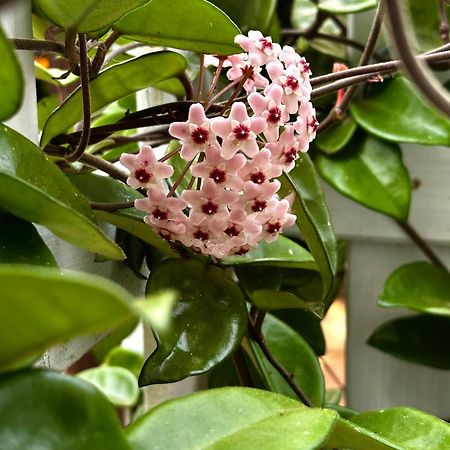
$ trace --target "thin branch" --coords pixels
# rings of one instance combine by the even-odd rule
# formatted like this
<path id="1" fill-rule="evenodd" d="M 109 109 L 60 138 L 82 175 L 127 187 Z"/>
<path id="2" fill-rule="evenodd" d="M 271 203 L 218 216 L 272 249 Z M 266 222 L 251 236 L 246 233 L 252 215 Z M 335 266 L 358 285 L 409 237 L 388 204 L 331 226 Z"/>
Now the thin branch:
<path id="1" fill-rule="evenodd" d="M 411 45 L 414 40 L 414 36 L 410 31 L 410 21 L 400 5 L 399 0 L 390 0 L 386 2 L 386 8 L 390 24 L 389 31 L 403 64 L 403 66 L 410 79 L 425 98 L 439 110 L 450 118 L 450 95 L 440 84 L 437 79 L 417 58 Z"/>
<path id="2" fill-rule="evenodd" d="M 126 209 L 134 207 L 134 200 L 130 200 L 132 201 L 124 202 L 112 203 L 108 203 L 90 202 L 90 205 L 93 210 L 98 210 L 112 212 L 119 210 Z"/>
<path id="3" fill-rule="evenodd" d="M 448 44 L 450 39 L 449 38 L 449 25 L 447 13 L 446 8 L 447 4 L 447 0 L 439 0 L 439 14 L 440 22 L 439 29 L 441 34 L 442 40 L 444 44 Z"/>
<path id="4" fill-rule="evenodd" d="M 177 179 L 169 191 L 170 192 L 167 194 L 167 198 L 173 196 L 176 190 L 184 178 L 184 177 L 193 163 L 195 158 L 191 160 L 184 166 L 184 167 Z"/>
<path id="5" fill-rule="evenodd" d="M 432 264 L 445 270 L 448 270 L 444 263 L 441 260 L 434 252 L 428 244 L 417 232 L 410 224 L 406 222 L 396 221 L 397 223 L 402 229 L 409 237 L 414 244 L 418 247 L 429 260 Z"/>
<path id="6" fill-rule="evenodd" d="M 157 161 L 159 162 L 163 162 L 169 159 L 181 151 L 182 146 L 180 145 L 175 149 L 166 154 Z"/>
<path id="7" fill-rule="evenodd" d="M 210 98 L 214 91 L 216 87 L 224 62 L 226 58 L 226 57 L 219 56 L 219 62 L 217 67 L 212 81 L 206 97 L 207 101 Z"/>
<path id="8" fill-rule="evenodd" d="M 108 51 L 113 44 L 121 35 L 118 31 L 112 31 L 105 40 L 105 41 L 100 43 L 98 47 L 95 55 L 92 62 L 91 73 L 91 77 L 95 77 L 99 72 L 104 64 L 106 55 Z"/>
<path id="9" fill-rule="evenodd" d="M 62 55 L 66 55 L 66 50 L 64 44 L 55 41 L 41 40 L 30 39 L 16 38 L 10 39 L 10 40 L 17 50 L 23 50 L 40 51 L 57 53 Z"/>
<path id="10" fill-rule="evenodd" d="M 80 59 L 80 75 L 83 106 L 83 126 L 79 143 L 74 151 L 66 157 L 66 161 L 73 162 L 78 160 L 84 152 L 88 144 L 91 130 L 90 129 L 91 114 L 90 97 L 89 74 L 89 61 L 86 46 L 86 34 L 80 34 L 79 37 Z"/>
<path id="11" fill-rule="evenodd" d="M 78 54 L 76 46 L 76 32 L 72 29 L 67 29 L 65 37 L 65 45 L 66 55 L 69 60 L 70 65 L 72 68 L 78 64 L 80 60 L 79 54 Z"/>
<path id="12" fill-rule="evenodd" d="M 185 91 L 185 97 L 187 101 L 193 100 L 194 96 L 194 87 L 192 81 L 185 70 L 177 77 L 182 84 Z"/>
<path id="13" fill-rule="evenodd" d="M 240 382 L 241 386 L 250 387 L 254 387 L 254 385 L 244 354 L 240 346 L 232 355 L 232 361 Z"/>
<path id="14" fill-rule="evenodd" d="M 200 64 L 198 80 L 198 85 L 195 100 L 198 101 L 200 100 L 202 93 L 204 78 L 204 68 L 205 70 L 204 63 L 205 56 L 202 52 L 200 55 Z"/>
<path id="15" fill-rule="evenodd" d="M 245 71 L 240 80 L 235 90 L 231 96 L 225 104 L 219 114 L 223 114 L 230 106 L 237 97 L 239 93 L 243 87 L 248 78 L 252 75 L 253 71 L 253 69 L 250 65 Z"/>
<path id="16" fill-rule="evenodd" d="M 102 171 L 114 178 L 126 183 L 128 176 L 128 174 L 113 164 L 97 156 L 85 153 L 80 157 L 79 161 L 86 165 L 91 167 Z"/>

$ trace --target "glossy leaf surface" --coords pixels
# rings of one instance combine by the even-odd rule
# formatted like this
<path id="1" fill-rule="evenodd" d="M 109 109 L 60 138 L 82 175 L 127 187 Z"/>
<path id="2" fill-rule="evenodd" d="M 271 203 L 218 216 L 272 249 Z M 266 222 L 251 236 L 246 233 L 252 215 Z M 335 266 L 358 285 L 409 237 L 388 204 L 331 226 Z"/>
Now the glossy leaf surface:
<path id="1" fill-rule="evenodd" d="M 368 340 L 369 345 L 398 358 L 425 365 L 442 369 L 450 369 L 450 334 L 448 331 L 450 328 L 450 318 L 431 315 L 417 315 L 415 316 L 405 317 L 388 321 L 380 325 L 372 334 Z"/>
<path id="2" fill-rule="evenodd" d="M 293 211 L 297 216 L 297 224 L 304 237 L 320 271 L 323 284 L 323 300 L 326 302 L 333 288 L 337 271 L 338 259 L 338 250 L 336 238 L 332 227 L 329 213 L 323 193 L 314 165 L 308 154 L 301 154 L 294 169 L 282 178 L 284 192 L 292 191 L 296 194 L 293 206 Z"/>
<path id="3" fill-rule="evenodd" d="M 126 321 L 133 313 L 128 304 L 132 297 L 118 285 L 101 277 L 76 272 L 61 274 L 58 269 L 40 268 L 35 266 L 5 265 L 0 268 L 0 284 L 2 288 L 2 294 L 0 298 L 0 308 L 2 312 L 0 316 L 0 341 L 8 344 L 0 347 L 0 368 L 5 369 L 27 359 L 55 344 L 79 335 L 102 331 Z"/>
<path id="4" fill-rule="evenodd" d="M 111 25 L 128 12 L 146 3 L 149 0 L 72 0 L 68 1 L 62 0 L 34 0 L 34 4 L 38 11 L 55 24 L 60 26 L 65 29 L 72 29 L 81 33 L 85 33 L 102 29 Z"/>
<path id="5" fill-rule="evenodd" d="M 276 394 L 254 389 L 234 387 L 210 390 L 167 402 L 149 412 L 129 427 L 128 438 L 133 450 L 177 449 L 196 450 L 209 449 L 246 450 L 251 448 L 269 450 L 277 448 L 285 450 L 313 450 L 321 447 L 330 433 L 338 414 L 331 411 L 303 408 L 299 402 Z"/>
<path id="6" fill-rule="evenodd" d="M 123 347 L 117 346 L 112 349 L 106 356 L 104 360 L 104 364 L 115 367 L 122 367 L 128 370 L 134 374 L 137 379 L 144 363 L 144 359 L 141 354 Z"/>
<path id="7" fill-rule="evenodd" d="M 0 123 L 0 152 L 2 156 L 0 160 L 0 206 L 9 212 L 25 220 L 41 224 L 63 239 L 73 244 L 112 259 L 123 259 L 124 255 L 121 249 L 104 234 L 93 221 L 93 217 L 89 205 L 80 193 L 67 179 L 55 164 L 51 163 L 40 149 L 30 141 L 20 134 Z"/>
<path id="8" fill-rule="evenodd" d="M 159 46 L 164 46 L 205 53 L 228 55 L 241 52 L 240 47 L 234 44 L 234 37 L 240 32 L 237 26 L 219 8 L 204 0 L 173 0 L 169 2 L 165 0 L 152 0 L 152 1 L 130 13 L 114 25 L 115 30 L 125 35 L 132 35 L 135 39 Z"/>
<path id="9" fill-rule="evenodd" d="M 86 381 L 91 383 L 105 395 L 112 404 L 121 407 L 131 406 L 135 405 L 139 397 L 139 389 L 136 377 L 128 370 L 122 367 L 116 367 L 103 365 L 82 371 L 77 376 Z"/>
<path id="10" fill-rule="evenodd" d="M 402 221 L 406 221 L 408 216 L 411 192 L 408 172 L 402 161 L 402 156 L 399 146 L 379 140 L 372 136 L 362 133 L 357 133 L 347 146 L 336 155 L 329 156 L 324 154 L 318 154 L 315 161 L 318 171 L 329 184 L 342 194 L 367 207 Z"/>
<path id="11" fill-rule="evenodd" d="M 376 7 L 377 1 L 375 0 L 319 0 L 319 9 L 334 14 L 348 14 L 355 13 L 367 10 Z"/>
<path id="12" fill-rule="evenodd" d="M 222 259 L 221 263 L 227 265 L 233 265 L 252 264 L 273 266 L 295 268 L 315 269 L 316 267 L 313 257 L 308 251 L 293 241 L 283 236 L 279 236 L 276 241 L 269 243 L 262 241 L 256 249 L 242 256 L 232 256 Z"/>
<path id="13" fill-rule="evenodd" d="M 75 174 L 68 176 L 70 180 L 89 201 L 104 203 L 116 203 L 129 201 L 143 197 L 140 193 L 121 182 L 108 177 L 91 174 Z M 143 222 L 145 213 L 134 208 L 127 208 L 127 209 L 111 212 L 98 210 L 94 211 L 95 216 L 100 220 L 110 223 L 124 230 L 166 253 L 170 255 L 175 255 L 167 242 L 162 239 L 153 231 L 151 227 Z"/>
<path id="14" fill-rule="evenodd" d="M 442 450 L 450 447 L 450 425 L 438 418 L 416 409 L 404 407 L 399 407 L 390 409 L 370 411 L 352 416 L 351 421 L 360 426 L 382 437 L 390 440 L 398 445 L 401 449 L 414 450 Z"/>
<path id="15" fill-rule="evenodd" d="M 306 310 L 310 310 L 308 303 L 299 298 L 295 295 L 289 292 L 280 291 L 268 289 L 261 289 L 253 291 L 252 295 L 252 301 L 258 308 L 266 311 L 270 311 L 276 309 L 298 308 Z"/>
<path id="16" fill-rule="evenodd" d="M 90 82 L 91 96 L 91 111 L 95 112 L 112 102 L 144 88 L 150 87 L 162 81 L 176 76 L 188 67 L 185 58 L 177 52 L 161 51 L 147 54 L 112 66 L 99 74 L 99 76 Z M 81 88 L 77 88 L 59 108 L 50 115 L 44 127 L 41 139 L 41 146 L 45 146 L 53 137 L 67 130 L 82 119 L 83 110 Z"/>
<path id="17" fill-rule="evenodd" d="M 413 309 L 422 312 L 439 315 L 450 316 L 450 274 L 444 269 L 434 266 L 427 262 L 415 262 L 397 268 L 388 278 L 380 295 L 378 305 L 386 307 L 403 307 Z"/>
<path id="18" fill-rule="evenodd" d="M 403 77 L 399 76 L 391 80 L 386 81 L 380 85 L 373 86 L 370 93 L 364 98 L 353 102 L 351 108 L 352 115 L 358 124 L 369 132 L 383 139 L 394 142 L 417 143 L 429 145 L 450 145 L 450 123 L 447 118 L 426 104 L 417 93 L 415 88 Z"/>
<path id="19" fill-rule="evenodd" d="M 52 371 L 32 370 L 0 376 L 0 409 L 3 413 L 0 423 L 0 441 L 3 448 L 10 450 L 38 449 L 43 450 L 91 450 L 96 449 L 129 450 L 130 446 L 123 435 L 117 415 L 113 407 L 99 391 L 88 383 L 74 377 L 65 376 Z"/>
<path id="20" fill-rule="evenodd" d="M 165 261 L 152 270 L 146 291 L 150 293 L 168 288 L 177 290 L 179 296 L 172 310 L 171 323 L 167 329 L 159 330 L 158 327 L 153 327 L 159 347 L 146 361 L 139 379 L 140 386 L 157 383 L 177 381 L 191 375 L 206 372 L 225 359 L 240 343 L 246 327 L 247 313 L 244 297 L 237 284 L 230 280 L 224 271 L 214 266 L 207 266 L 195 260 L 170 259 Z"/>
<path id="21" fill-rule="evenodd" d="M 0 121 L 4 121 L 13 115 L 19 108 L 22 102 L 23 90 L 23 78 L 21 69 L 14 50 L 0 26 L 0 53 L 2 60 L 1 59 L 0 76 L 0 96 L 1 100 L 0 105 Z"/>
<path id="22" fill-rule="evenodd" d="M 347 116 L 342 121 L 332 125 L 329 128 L 318 134 L 314 142 L 320 150 L 328 154 L 336 153 L 346 146 L 352 137 L 357 128 L 357 124 L 351 116 Z"/>
<path id="23" fill-rule="evenodd" d="M 56 267 L 56 262 L 52 254 L 40 236 L 33 224 L 8 214 L 4 214 L 0 213 L 0 263 L 5 264 L 9 264 L 14 263 L 38 265 L 52 267 Z"/>
<path id="24" fill-rule="evenodd" d="M 262 330 L 264 335 L 266 344 L 273 355 L 290 374 L 292 374 L 295 380 L 315 406 L 322 406 L 324 398 L 324 382 L 322 373 L 317 359 L 313 351 L 300 335 L 280 320 L 271 315 L 267 315 L 264 321 Z M 294 398 L 298 397 L 278 372 L 265 357 L 262 352 L 253 341 L 252 345 L 265 381 L 269 390 Z"/>

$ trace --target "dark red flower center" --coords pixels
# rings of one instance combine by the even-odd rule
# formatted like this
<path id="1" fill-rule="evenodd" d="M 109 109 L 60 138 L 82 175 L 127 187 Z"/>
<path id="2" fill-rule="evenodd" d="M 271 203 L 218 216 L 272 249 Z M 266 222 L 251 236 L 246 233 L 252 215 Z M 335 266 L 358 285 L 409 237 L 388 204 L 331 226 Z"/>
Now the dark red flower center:
<path id="1" fill-rule="evenodd" d="M 294 91 L 297 90 L 300 84 L 299 80 L 295 77 L 292 75 L 288 75 L 286 81 L 285 85 L 289 87 Z"/>
<path id="2" fill-rule="evenodd" d="M 266 175 L 260 170 L 256 172 L 254 172 L 250 175 L 250 179 L 253 183 L 258 184 L 263 184 L 266 179 Z"/>
<path id="3" fill-rule="evenodd" d="M 268 110 L 269 115 L 268 113 L 267 121 L 271 123 L 278 124 L 281 118 L 282 114 L 281 110 L 277 107 L 273 107 Z"/>
<path id="4" fill-rule="evenodd" d="M 236 225 L 230 225 L 226 230 L 225 228 L 224 233 L 228 235 L 230 237 L 238 236 L 240 233 L 241 232 L 237 229 Z"/>
<path id="5" fill-rule="evenodd" d="M 284 158 L 286 163 L 291 163 L 296 159 L 298 154 L 297 150 L 293 147 L 284 153 Z"/>
<path id="6" fill-rule="evenodd" d="M 249 127 L 244 124 L 241 123 L 234 128 L 233 131 L 234 134 L 236 139 L 239 140 L 245 141 L 249 137 L 250 131 Z"/>
<path id="7" fill-rule="evenodd" d="M 137 180 L 141 183 L 148 183 L 151 179 L 152 175 L 146 169 L 142 168 L 139 168 L 134 171 L 134 175 Z"/>
<path id="8" fill-rule="evenodd" d="M 259 41 L 263 50 L 270 49 L 268 50 L 272 50 L 273 46 L 272 42 L 271 42 L 265 38 L 260 38 Z"/>
<path id="9" fill-rule="evenodd" d="M 209 131 L 208 130 L 201 127 L 199 127 L 195 130 L 191 132 L 191 137 L 194 143 L 198 145 L 205 144 L 208 140 L 209 135 Z"/>
<path id="10" fill-rule="evenodd" d="M 243 255 L 247 253 L 248 253 L 249 249 L 249 248 L 244 246 L 242 247 L 241 247 L 234 252 L 235 255 Z"/>
<path id="11" fill-rule="evenodd" d="M 280 232 L 282 227 L 280 222 L 278 221 L 274 223 L 269 223 L 266 225 L 266 229 L 267 233 L 272 234 L 276 234 Z"/>
<path id="12" fill-rule="evenodd" d="M 209 200 L 201 206 L 201 209 L 204 214 L 211 215 L 217 213 L 218 209 L 218 205 L 213 202 L 210 200 Z"/>
<path id="13" fill-rule="evenodd" d="M 252 211 L 256 212 L 260 212 L 264 210 L 267 206 L 267 202 L 265 201 L 259 200 L 255 200 L 252 206 L 251 207 Z"/>
<path id="14" fill-rule="evenodd" d="M 198 230 L 194 232 L 193 235 L 195 238 L 200 240 L 205 241 L 209 238 L 209 234 L 208 233 L 201 230 Z"/>
<path id="15" fill-rule="evenodd" d="M 308 124 L 308 125 L 312 130 L 313 132 L 317 132 L 316 131 L 318 127 L 319 123 L 316 118 L 315 116 L 312 116 L 309 121 Z"/>
<path id="16" fill-rule="evenodd" d="M 168 216 L 167 211 L 164 211 L 158 208 L 155 208 L 152 213 L 153 217 L 154 217 L 159 220 L 167 220 L 168 218 Z"/>
<path id="17" fill-rule="evenodd" d="M 210 172 L 209 177 L 211 178 L 218 184 L 222 183 L 224 182 L 226 178 L 226 175 L 225 171 L 222 170 L 217 168 L 215 168 Z"/>

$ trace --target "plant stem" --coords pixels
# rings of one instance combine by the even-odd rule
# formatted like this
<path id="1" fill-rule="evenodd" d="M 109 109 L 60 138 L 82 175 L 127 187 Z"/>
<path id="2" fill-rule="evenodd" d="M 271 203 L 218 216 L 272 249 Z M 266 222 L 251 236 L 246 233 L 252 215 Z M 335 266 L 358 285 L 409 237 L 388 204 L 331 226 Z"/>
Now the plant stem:
<path id="1" fill-rule="evenodd" d="M 106 55 L 108 51 L 115 41 L 121 36 L 119 32 L 113 31 L 107 37 L 104 42 L 101 42 L 94 57 L 92 62 L 91 73 L 91 77 L 97 76 L 103 65 L 105 60 Z"/>
<path id="2" fill-rule="evenodd" d="M 235 90 L 224 106 L 220 112 L 220 114 L 223 114 L 230 106 L 237 97 L 239 93 L 244 85 L 247 79 L 251 76 L 253 72 L 253 69 L 250 65 L 245 71 L 240 80 Z"/>
<path id="3" fill-rule="evenodd" d="M 165 155 L 158 160 L 158 162 L 163 162 L 169 159 L 175 155 L 180 152 L 181 148 L 181 146 L 178 147 Z"/>
<path id="4" fill-rule="evenodd" d="M 173 196 L 176 190 L 180 184 L 194 161 L 195 157 L 194 159 L 190 160 L 184 167 L 180 174 L 167 195 L 167 197 Z"/>
<path id="5" fill-rule="evenodd" d="M 232 361 L 240 382 L 241 386 L 250 387 L 255 387 L 249 370 L 247 364 L 242 347 L 239 347 L 232 355 Z"/>
<path id="6" fill-rule="evenodd" d="M 214 76 L 207 94 L 206 99 L 209 100 L 215 89 L 223 66 L 223 64 L 226 58 L 220 56 L 219 58 L 219 62 L 215 72 Z"/>
<path id="7" fill-rule="evenodd" d="M 434 252 L 428 244 L 417 232 L 409 223 L 400 221 L 396 221 L 397 223 L 402 229 L 409 237 L 414 244 L 418 247 L 429 260 L 432 264 L 445 270 L 448 270 L 444 263 L 440 259 Z"/>
<path id="8" fill-rule="evenodd" d="M 448 44 L 450 39 L 449 38 L 449 25 L 446 8 L 447 4 L 446 0 L 439 0 L 439 14 L 440 22 L 439 29 L 441 34 L 442 40 L 445 44 Z"/>
<path id="9" fill-rule="evenodd" d="M 198 85 L 195 100 L 198 101 L 200 100 L 202 93 L 204 78 L 204 68 L 205 70 L 204 63 L 205 55 L 201 52 L 200 57 L 199 75 L 198 78 Z"/>
<path id="10" fill-rule="evenodd" d="M 16 38 L 10 39 L 10 40 L 17 50 L 22 50 L 41 51 L 57 53 L 63 55 L 65 55 L 66 52 L 64 44 L 55 41 L 41 40 L 30 39 Z"/>
<path id="11" fill-rule="evenodd" d="M 93 210 L 97 210 L 108 211 L 112 212 L 115 211 L 134 207 L 134 200 L 133 200 L 126 202 L 108 203 L 90 202 L 90 205 Z"/>
<path id="12" fill-rule="evenodd" d="M 194 87 L 192 83 L 192 81 L 189 77 L 186 71 L 184 71 L 177 77 L 182 84 L 184 88 L 185 92 L 185 97 L 187 101 L 193 100 L 194 96 Z"/>
<path id="13" fill-rule="evenodd" d="M 279 373 L 288 384 L 298 397 L 302 403 L 309 407 L 313 407 L 313 404 L 304 392 L 296 382 L 294 378 L 278 361 L 271 352 L 266 343 L 261 329 L 265 313 L 258 310 L 254 323 L 250 317 L 249 322 L 249 329 L 251 336 L 260 348 L 267 359 L 271 364 Z"/>
<path id="14" fill-rule="evenodd" d="M 100 170 L 108 174 L 112 177 L 121 181 L 125 183 L 129 175 L 123 171 L 110 162 L 106 161 L 99 157 L 88 153 L 84 153 L 80 158 L 79 161 L 86 165 Z"/>

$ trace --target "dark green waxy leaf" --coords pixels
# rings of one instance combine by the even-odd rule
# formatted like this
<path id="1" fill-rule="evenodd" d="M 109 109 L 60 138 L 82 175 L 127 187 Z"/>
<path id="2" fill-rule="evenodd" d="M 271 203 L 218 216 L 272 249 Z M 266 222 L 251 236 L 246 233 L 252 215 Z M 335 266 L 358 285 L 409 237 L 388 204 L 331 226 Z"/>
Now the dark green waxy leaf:
<path id="1" fill-rule="evenodd" d="M 252 302 L 260 309 L 268 311 L 279 309 L 299 308 L 306 310 L 311 310 L 310 305 L 306 302 L 290 292 L 267 289 L 260 289 L 254 291 L 252 294 Z"/>
<path id="2" fill-rule="evenodd" d="M 274 14 L 275 8 L 277 2 L 274 0 L 249 0 L 245 2 L 238 0 L 212 0 L 211 3 L 213 3 L 228 15 L 239 27 L 245 34 L 252 30 L 258 30 L 265 34 L 269 29 Z"/>
<path id="3" fill-rule="evenodd" d="M 450 273 L 444 269 L 435 266 L 427 262 L 415 262 L 398 267 L 388 278 L 380 295 L 378 305 L 386 307 L 404 307 L 431 314 L 450 316 Z"/>
<path id="4" fill-rule="evenodd" d="M 390 144 L 363 133 L 357 133 L 347 146 L 336 155 L 326 155 L 322 153 L 317 154 L 316 165 L 319 172 L 327 182 L 342 194 L 367 207 L 402 221 L 406 221 L 408 217 L 411 193 L 409 176 L 407 170 L 402 161 L 401 151 L 398 145 Z"/>
<path id="5" fill-rule="evenodd" d="M 319 363 L 313 351 L 300 335 L 280 320 L 271 315 L 267 315 L 264 321 L 262 330 L 265 338 L 265 342 L 273 355 L 282 366 L 292 375 L 294 379 L 315 406 L 322 406 L 324 399 L 325 390 L 323 377 Z M 297 398 L 296 395 L 279 373 L 266 358 L 255 342 L 252 341 L 252 345 L 265 382 L 271 391 Z"/>
<path id="6" fill-rule="evenodd" d="M 42 239 L 34 226 L 30 223 L 11 215 L 0 213 L 0 263 L 5 264 L 15 263 L 39 265 L 43 266 L 56 267 L 56 262 L 51 252 Z"/>
<path id="7" fill-rule="evenodd" d="M 341 418 L 348 420 L 349 420 L 354 416 L 359 413 L 359 411 L 346 407 L 344 407 L 340 405 L 332 404 L 327 404 L 326 402 L 325 406 L 326 408 L 331 409 L 335 411 L 339 414 Z"/>
<path id="8" fill-rule="evenodd" d="M 0 160 L 0 206 L 9 212 L 25 220 L 41 224 L 63 239 L 73 244 L 112 259 L 123 259 L 124 255 L 121 249 L 102 232 L 94 222 L 91 210 L 87 202 L 80 193 L 67 179 L 55 164 L 51 163 L 40 149 L 30 141 L 20 134 L 4 125 L 0 124 L 0 152 L 2 156 Z"/>
<path id="9" fill-rule="evenodd" d="M 319 9 L 333 14 L 348 14 L 355 13 L 371 9 L 376 7 L 377 0 L 319 0 L 318 7 L 319 5 Z"/>
<path id="10" fill-rule="evenodd" d="M 417 93 L 415 88 L 404 77 L 398 76 L 392 80 L 388 80 L 380 85 L 374 86 L 366 97 L 352 103 L 351 110 L 352 115 L 358 124 L 369 132 L 383 139 L 394 142 L 417 143 L 429 145 L 450 145 L 450 123 L 447 118 L 425 103 Z"/>
<path id="11" fill-rule="evenodd" d="M 38 9 L 39 13 L 55 24 L 65 29 L 70 29 L 75 30 L 80 33 L 85 33 L 102 29 L 110 26 L 128 12 L 146 3 L 149 0 L 72 0 L 68 1 L 62 0 L 33 0 L 34 6 Z"/>
<path id="12" fill-rule="evenodd" d="M 94 112 L 119 99 L 144 88 L 150 87 L 164 80 L 175 77 L 186 69 L 187 65 L 185 58 L 179 53 L 164 51 L 147 54 L 110 67 L 104 71 L 96 78 L 90 82 L 91 96 L 91 110 Z M 45 146 L 55 136 L 62 133 L 81 120 L 83 112 L 81 88 L 77 88 L 59 108 L 50 115 L 44 127 L 41 139 L 41 145 Z"/>
<path id="13" fill-rule="evenodd" d="M 5 265 L 0 267 L 0 284 L 2 288 L 0 299 L 0 341 L 9 344 L 0 346 L 0 369 L 7 369 L 55 344 L 79 335 L 98 332 L 122 323 L 134 315 L 130 306 L 131 296 L 118 285 L 101 277 L 75 272 L 61 274 L 59 270 L 51 268 L 42 268 L 35 266 Z"/>
<path id="14" fill-rule="evenodd" d="M 281 285 L 281 271 L 279 268 L 273 267 L 253 265 L 239 265 L 234 268 L 235 273 L 239 279 L 239 283 L 242 288 L 250 293 L 259 289 L 271 289 L 278 290 Z"/>
<path id="15" fill-rule="evenodd" d="M 276 394 L 254 389 L 234 387 L 210 390 L 167 402 L 152 410 L 134 423 L 128 429 L 128 438 L 133 450 L 147 450 L 149 441 L 154 449 L 168 449 L 203 450 L 245 450 L 252 449 L 271 450 L 275 449 L 292 450 L 312 450 L 320 448 L 330 434 L 338 414 L 329 410 L 309 409 L 302 407 L 299 402 Z"/>
<path id="16" fill-rule="evenodd" d="M 351 116 L 346 116 L 342 121 L 334 124 L 317 136 L 314 142 L 319 149 L 328 154 L 333 154 L 345 147 L 352 137 L 358 126 Z"/>
<path id="17" fill-rule="evenodd" d="M 351 421 L 360 426 L 376 434 L 397 444 L 401 449 L 414 450 L 441 450 L 450 448 L 450 425 L 434 416 L 412 408 L 402 407 L 388 409 L 371 411 L 352 416 Z"/>
<path id="18" fill-rule="evenodd" d="M 60 104 L 60 100 L 56 94 L 51 96 L 45 97 L 40 100 L 37 105 L 38 113 L 38 124 L 39 130 L 42 130 L 47 120 L 50 115 Z"/>
<path id="19" fill-rule="evenodd" d="M 430 315 L 418 315 L 391 320 L 382 324 L 373 332 L 368 340 L 368 344 L 384 352 L 392 355 L 398 358 L 420 364 L 443 369 L 450 369 L 450 317 L 446 317 Z"/>
<path id="20" fill-rule="evenodd" d="M 234 37 L 241 32 L 227 15 L 214 5 L 204 0 L 173 0 L 169 2 L 165 0 L 152 0 L 152 1 L 130 13 L 114 24 L 114 29 L 124 35 L 130 35 L 137 39 L 154 45 L 171 47 L 203 53 L 220 54 L 227 55 L 241 52 L 241 48 L 234 43 Z"/>
<path id="21" fill-rule="evenodd" d="M 332 433 L 327 443 L 327 448 L 334 448 L 358 450 L 406 450 L 406 447 L 398 445 L 392 441 L 381 436 L 377 433 L 357 425 L 344 419 L 339 418 L 336 423 Z M 395 427 L 396 423 L 391 424 Z"/>
<path id="22" fill-rule="evenodd" d="M 325 352 L 325 338 L 321 326 L 321 322 L 315 314 L 311 312 L 298 309 L 290 309 L 286 310 L 276 310 L 270 313 L 288 325 L 300 335 L 309 345 L 314 351 L 317 356 L 322 356 Z"/>
<path id="23" fill-rule="evenodd" d="M 121 182 L 108 177 L 91 174 L 77 174 L 69 176 L 70 181 L 74 184 L 89 201 L 104 203 L 115 203 L 131 201 L 143 197 L 140 193 Z M 119 228 L 128 232 L 169 255 L 175 255 L 168 243 L 159 237 L 151 228 L 151 227 L 143 222 L 145 213 L 134 208 L 130 208 L 114 212 L 96 210 L 94 213 L 98 219 L 112 224 Z"/>
<path id="24" fill-rule="evenodd" d="M 23 78 L 21 68 L 17 59 L 12 45 L 10 44 L 1 27 L 0 28 L 0 54 L 2 59 L 0 69 L 0 121 L 4 121 L 13 115 L 19 108 L 22 102 L 23 90 Z"/>
<path id="25" fill-rule="evenodd" d="M 338 263 L 338 247 L 336 238 L 332 227 L 329 213 L 321 186 L 313 164 L 308 154 L 301 154 L 294 169 L 282 177 L 282 187 L 284 192 L 292 191 L 296 194 L 292 209 L 297 217 L 297 224 L 305 239 L 321 274 L 323 286 L 323 300 L 327 303 L 335 282 Z"/>
<path id="26" fill-rule="evenodd" d="M 144 358 L 141 354 L 123 347 L 118 346 L 112 349 L 104 359 L 104 364 L 109 366 L 120 367 L 127 369 L 134 374 L 137 379 L 142 368 L 144 362 Z"/>
<path id="27" fill-rule="evenodd" d="M 128 370 L 122 367 L 118 367 L 102 365 L 101 366 L 85 370 L 76 375 L 80 378 L 92 384 L 104 394 L 113 405 L 120 407 L 131 407 L 137 403 L 139 396 L 139 388 L 137 382 L 137 378 Z"/>
<path id="28" fill-rule="evenodd" d="M 313 256 L 308 251 L 293 241 L 283 236 L 279 236 L 277 240 L 270 243 L 262 241 L 256 249 L 242 256 L 232 256 L 222 259 L 221 263 L 227 265 L 240 265 L 244 264 L 263 265 L 294 268 L 315 269 L 316 267 Z"/>
<path id="29" fill-rule="evenodd" d="M 65 376 L 52 371 L 32 370 L 2 375 L 0 379 L 0 409 L 3 413 L 0 423 L 0 441 L 3 448 L 10 450 L 38 449 L 43 450 L 87 450 L 100 449 L 129 450 L 130 448 L 123 433 L 116 413 L 113 407 L 99 391 L 88 383 L 75 377 Z"/>
<path id="30" fill-rule="evenodd" d="M 205 265 L 199 261 L 172 259 L 165 261 L 152 270 L 146 291 L 150 293 L 169 288 L 177 290 L 179 297 L 173 307 L 170 326 L 166 329 L 153 328 L 158 342 L 158 349 L 146 360 L 139 379 L 140 386 L 157 383 L 177 381 L 188 376 L 206 372 L 222 361 L 237 348 L 241 341 L 246 328 L 247 312 L 244 297 L 237 284 L 230 280 L 224 271 L 217 267 Z"/>

